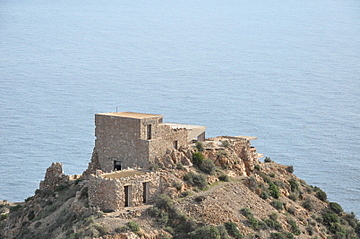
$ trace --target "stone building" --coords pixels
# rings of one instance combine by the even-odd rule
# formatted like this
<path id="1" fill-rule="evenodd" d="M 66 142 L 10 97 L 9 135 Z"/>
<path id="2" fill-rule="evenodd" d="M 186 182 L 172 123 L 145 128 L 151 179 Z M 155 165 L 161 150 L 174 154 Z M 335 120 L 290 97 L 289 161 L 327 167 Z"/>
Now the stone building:
<path id="1" fill-rule="evenodd" d="M 155 197 L 161 193 L 161 172 L 152 172 L 130 169 L 125 170 L 109 173 L 100 173 L 96 175 L 93 174 L 89 175 L 89 187 L 88 192 L 90 205 L 99 207 L 102 211 L 116 211 L 126 207 L 134 207 L 153 202 Z"/>
<path id="2" fill-rule="evenodd" d="M 130 168 L 139 168 L 148 169 L 150 165 L 163 158 L 168 150 L 178 149 L 182 147 L 186 148 L 189 143 L 196 141 L 205 141 L 205 126 L 199 126 L 169 123 L 163 123 L 163 116 L 156 114 L 148 114 L 128 112 L 117 112 L 115 113 L 100 113 L 95 115 L 95 123 L 96 127 L 95 132 L 96 139 L 93 157 L 97 157 L 97 165 L 96 169 L 100 169 L 104 172 L 108 172 Z"/>

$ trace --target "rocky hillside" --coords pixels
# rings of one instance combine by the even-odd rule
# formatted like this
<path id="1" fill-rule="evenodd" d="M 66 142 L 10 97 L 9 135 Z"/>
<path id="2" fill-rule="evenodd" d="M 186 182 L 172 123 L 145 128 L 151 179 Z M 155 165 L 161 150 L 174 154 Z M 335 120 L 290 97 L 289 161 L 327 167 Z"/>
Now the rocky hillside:
<path id="1" fill-rule="evenodd" d="M 121 211 L 103 211 L 89 205 L 87 180 L 87 176 L 71 177 L 62 174 L 61 163 L 49 168 L 44 181 L 34 195 L 23 202 L 14 204 L 4 201 L 0 203 L 0 238 L 104 238 L 108 239 L 125 238 L 195 238 L 221 239 L 230 238 L 271 238 L 275 239 L 288 238 L 360 238 L 360 224 L 354 214 L 345 213 L 339 204 L 327 201 L 326 193 L 317 187 L 310 186 L 293 174 L 293 167 L 278 164 L 267 158 L 262 162 L 247 155 L 253 151 L 245 151 L 228 141 L 219 138 L 220 145 L 210 145 L 202 144 L 192 145 L 192 166 L 187 166 L 177 163 L 175 167 L 153 166 L 152 170 L 162 171 L 165 175 L 163 193 L 156 199 L 155 203 L 138 207 L 128 207 Z"/>

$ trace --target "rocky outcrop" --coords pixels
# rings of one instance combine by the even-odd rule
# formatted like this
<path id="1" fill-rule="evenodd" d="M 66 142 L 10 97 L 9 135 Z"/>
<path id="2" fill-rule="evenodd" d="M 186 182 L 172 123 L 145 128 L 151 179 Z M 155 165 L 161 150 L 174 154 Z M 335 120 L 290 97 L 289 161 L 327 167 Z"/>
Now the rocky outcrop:
<path id="1" fill-rule="evenodd" d="M 59 186 L 59 185 L 68 181 L 69 180 L 69 176 L 68 176 L 63 173 L 62 164 L 60 163 L 52 163 L 52 164 L 46 171 L 45 177 L 43 181 L 40 182 L 40 190 L 49 189 L 54 189 Z"/>

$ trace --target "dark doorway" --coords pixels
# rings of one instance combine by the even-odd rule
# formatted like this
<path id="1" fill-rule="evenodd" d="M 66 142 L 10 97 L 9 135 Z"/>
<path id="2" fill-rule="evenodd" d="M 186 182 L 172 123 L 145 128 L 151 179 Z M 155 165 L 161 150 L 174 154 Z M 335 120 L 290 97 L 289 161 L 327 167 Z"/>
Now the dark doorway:
<path id="1" fill-rule="evenodd" d="M 149 141 L 152 137 L 151 136 L 152 132 L 152 128 L 150 123 L 148 126 L 147 124 L 147 138 Z"/>
<path id="2" fill-rule="evenodd" d="M 143 203 L 147 203 L 148 202 L 149 188 L 149 182 L 144 182 L 143 185 Z"/>
<path id="3" fill-rule="evenodd" d="M 133 206 L 131 204 L 132 198 L 131 200 L 132 189 L 131 191 L 131 186 L 126 186 L 124 187 L 125 203 L 125 207 L 129 207 Z"/>
<path id="4" fill-rule="evenodd" d="M 116 171 L 117 170 L 121 170 L 122 169 L 121 166 L 121 161 L 114 160 L 114 170 Z"/>
<path id="5" fill-rule="evenodd" d="M 178 141 L 173 141 L 173 145 L 175 149 L 178 149 Z"/>

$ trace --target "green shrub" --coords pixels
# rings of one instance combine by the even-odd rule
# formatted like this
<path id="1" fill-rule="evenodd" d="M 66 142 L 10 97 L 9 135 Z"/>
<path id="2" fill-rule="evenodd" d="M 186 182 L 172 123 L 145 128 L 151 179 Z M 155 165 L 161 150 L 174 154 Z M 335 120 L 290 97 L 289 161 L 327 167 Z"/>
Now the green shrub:
<path id="1" fill-rule="evenodd" d="M 273 162 L 270 157 L 265 157 L 264 162 L 267 163 Z"/>
<path id="2" fill-rule="evenodd" d="M 283 202 L 282 202 L 279 200 L 274 199 L 271 203 L 272 206 L 278 210 L 282 210 L 283 208 Z"/>
<path id="3" fill-rule="evenodd" d="M 101 236 L 105 235 L 109 233 L 109 231 L 104 225 L 96 224 L 94 226 L 96 230 L 100 233 Z"/>
<path id="4" fill-rule="evenodd" d="M 199 203 L 203 201 L 204 199 L 205 201 L 205 196 L 198 196 L 194 198 L 195 201 Z"/>
<path id="5" fill-rule="evenodd" d="M 224 174 L 221 175 L 217 178 L 221 181 L 228 182 L 230 181 L 230 177 L 228 175 Z"/>
<path id="6" fill-rule="evenodd" d="M 197 149 L 199 152 L 203 152 L 204 151 L 204 147 L 202 142 L 196 142 L 195 145 Z"/>
<path id="7" fill-rule="evenodd" d="M 294 179 L 291 179 L 287 181 L 289 182 L 291 189 L 291 191 L 294 192 L 299 190 L 299 186 L 298 182 Z"/>
<path id="8" fill-rule="evenodd" d="M 172 186 L 178 190 L 176 191 L 180 191 L 182 188 L 183 184 L 179 182 L 174 182 L 173 181 Z"/>
<path id="9" fill-rule="evenodd" d="M 290 193 L 289 198 L 294 201 L 300 200 L 299 199 L 299 193 L 297 192 L 294 192 Z"/>
<path id="10" fill-rule="evenodd" d="M 133 221 L 129 221 L 127 224 L 127 225 L 131 231 L 135 233 L 140 231 L 140 227 L 137 223 Z"/>
<path id="11" fill-rule="evenodd" d="M 229 239 L 231 238 L 228 233 L 224 225 L 219 225 L 217 226 L 220 236 L 221 239 Z"/>
<path id="12" fill-rule="evenodd" d="M 287 208 L 287 212 L 293 215 L 295 214 L 296 208 L 295 208 L 291 206 L 292 207 Z"/>
<path id="13" fill-rule="evenodd" d="M 310 211 L 314 210 L 313 209 L 313 205 L 311 200 L 310 199 L 306 199 L 302 204 L 302 207 Z"/>
<path id="14" fill-rule="evenodd" d="M 192 239 L 221 239 L 219 231 L 217 227 L 207 225 L 209 226 L 205 226 L 201 227 L 190 233 L 189 232 L 189 237 Z"/>
<path id="15" fill-rule="evenodd" d="M 276 212 L 272 212 L 269 216 L 270 219 L 276 221 L 278 218 L 278 214 Z"/>
<path id="16" fill-rule="evenodd" d="M 221 142 L 223 147 L 228 148 L 230 146 L 230 142 L 227 140 Z"/>
<path id="17" fill-rule="evenodd" d="M 262 191 L 260 195 L 261 198 L 264 199 L 264 200 L 269 198 L 270 196 L 267 191 Z"/>
<path id="18" fill-rule="evenodd" d="M 205 176 L 201 174 L 196 174 L 192 172 L 187 172 L 189 173 L 185 174 L 183 179 L 189 184 L 193 186 L 195 186 L 201 189 L 203 189 L 207 188 L 207 184 L 208 186 L 207 180 Z"/>
<path id="19" fill-rule="evenodd" d="M 327 200 L 327 194 L 322 190 L 318 187 L 315 186 L 314 189 L 316 193 L 316 197 L 322 201 L 326 202 Z"/>
<path id="20" fill-rule="evenodd" d="M 193 164 L 197 166 L 198 167 L 202 164 L 205 158 L 203 154 L 200 152 L 194 152 L 192 158 Z"/>
<path id="21" fill-rule="evenodd" d="M 263 222 L 269 227 L 273 229 L 278 230 L 278 231 L 282 229 L 282 225 L 276 220 L 268 219 L 263 219 Z"/>
<path id="22" fill-rule="evenodd" d="M 340 222 L 339 221 L 339 217 L 334 213 L 330 211 L 327 210 L 322 213 L 322 218 L 323 224 L 327 226 L 331 226 L 331 224 L 336 223 Z"/>
<path id="23" fill-rule="evenodd" d="M 192 194 L 192 191 L 183 191 L 180 195 L 181 198 L 184 198 Z"/>
<path id="24" fill-rule="evenodd" d="M 266 183 L 271 184 L 272 182 L 273 181 L 269 178 L 271 177 L 269 177 L 264 173 L 260 172 L 259 174 L 263 179 Z"/>
<path id="25" fill-rule="evenodd" d="M 260 171 L 261 170 L 261 166 L 258 164 L 254 166 L 255 169 Z"/>
<path id="26" fill-rule="evenodd" d="M 162 194 L 158 196 L 155 201 L 155 206 L 160 209 L 162 209 L 168 212 L 168 211 L 172 211 L 174 208 L 174 204 L 171 198 L 168 196 L 164 194 Z"/>
<path id="27" fill-rule="evenodd" d="M 294 167 L 292 166 L 287 166 L 286 169 L 287 172 L 292 173 L 294 172 Z"/>
<path id="28" fill-rule="evenodd" d="M 300 235 L 301 233 L 301 232 L 295 221 L 291 219 L 289 219 L 287 220 L 290 226 L 290 228 L 291 232 L 295 235 Z"/>
<path id="29" fill-rule="evenodd" d="M 274 183 L 270 183 L 269 186 L 269 192 L 272 197 L 276 199 L 278 199 L 280 195 L 280 192 L 278 188 Z"/>
<path id="30" fill-rule="evenodd" d="M 206 159 L 198 166 L 201 171 L 207 174 L 212 175 L 215 173 L 215 169 L 216 169 L 214 162 L 210 159 Z"/>
<path id="31" fill-rule="evenodd" d="M 27 202 L 33 199 L 34 197 L 35 196 L 31 196 L 27 198 L 26 197 L 25 202 Z"/>
<path id="32" fill-rule="evenodd" d="M 229 235 L 235 238 L 236 239 L 242 239 L 243 237 L 243 236 L 240 232 L 236 224 L 232 222 L 226 222 L 224 225 Z"/>
<path id="33" fill-rule="evenodd" d="M 341 206 L 342 205 L 337 204 L 339 203 L 334 202 L 330 202 L 328 206 L 331 210 L 337 214 L 339 214 L 343 212 L 343 210 Z"/>
<path id="34" fill-rule="evenodd" d="M 253 215 L 250 209 L 251 208 L 242 208 L 240 211 L 242 215 L 243 215 L 247 218 L 249 218 L 253 217 Z"/>

